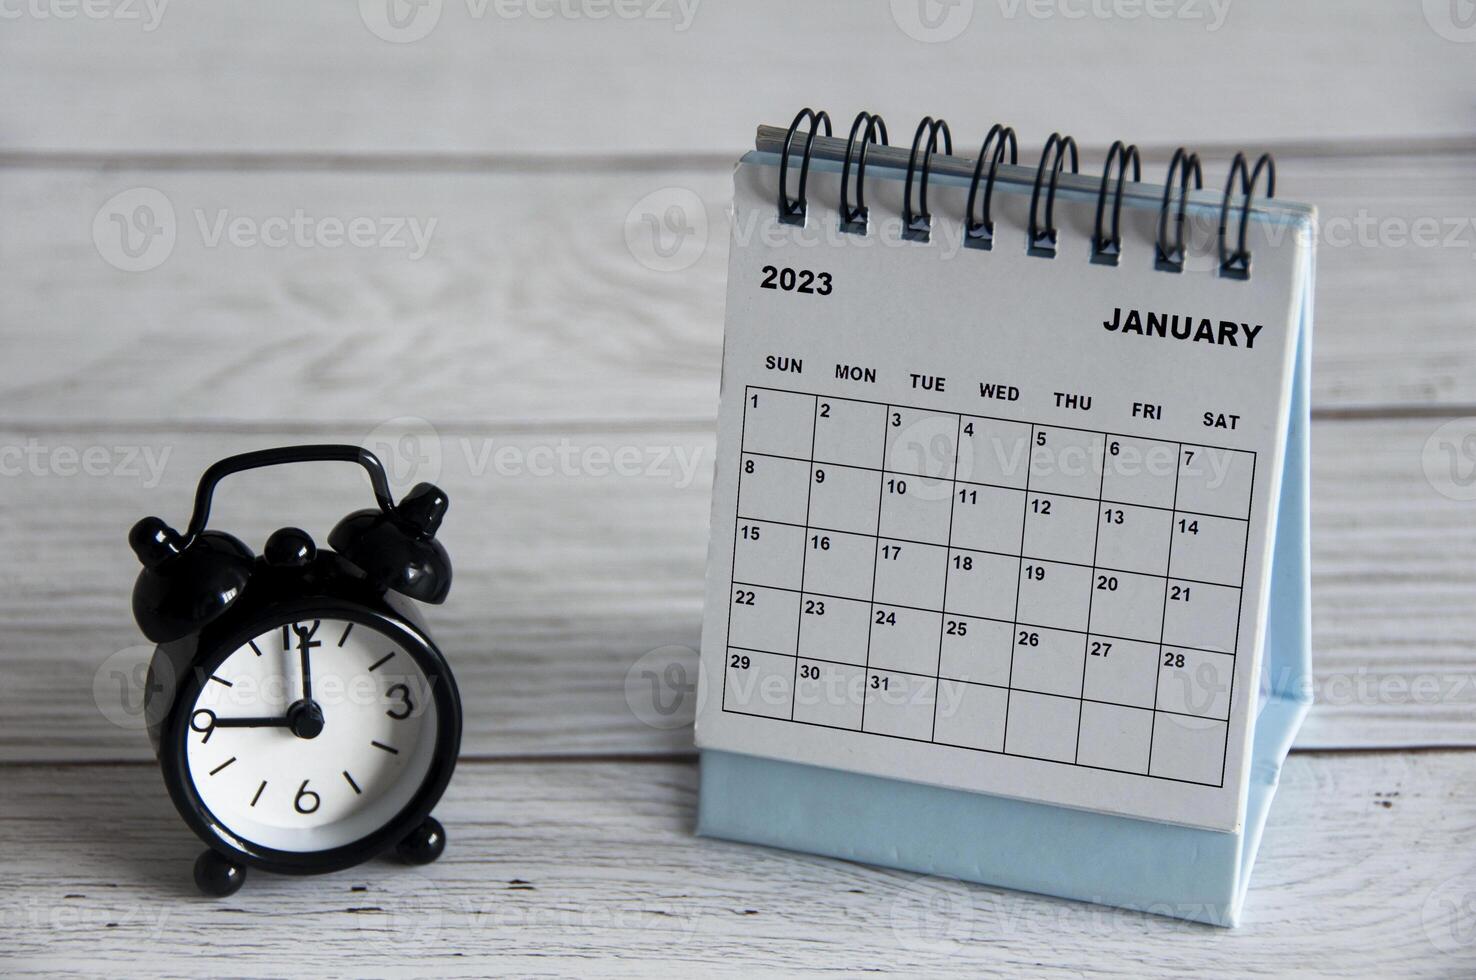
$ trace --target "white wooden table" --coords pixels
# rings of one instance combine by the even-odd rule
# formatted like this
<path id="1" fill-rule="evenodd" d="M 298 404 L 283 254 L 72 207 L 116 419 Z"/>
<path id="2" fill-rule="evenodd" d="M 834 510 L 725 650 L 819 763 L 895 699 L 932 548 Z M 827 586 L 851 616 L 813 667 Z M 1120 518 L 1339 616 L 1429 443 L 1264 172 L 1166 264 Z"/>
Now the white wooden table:
<path id="1" fill-rule="evenodd" d="M 815 971 L 1405 974 L 1446 977 L 1476 973 L 1476 505 L 1469 500 L 1470 455 L 1442 461 L 1439 447 L 1476 434 L 1475 32 L 1437 2 L 1235 0 L 1218 20 L 1207 3 L 1168 5 L 1179 18 L 1129 17 L 1134 6 L 966 1 L 926 21 L 907 3 L 643 3 L 630 21 L 589 0 L 562 8 L 432 0 L 392 26 L 381 3 L 206 2 L 96 5 L 10 4 L 0 29 L 0 545 L 0 973 L 307 975 Z M 1117 136 L 1142 144 L 1155 180 L 1176 143 L 1200 147 L 1217 182 L 1235 148 L 1276 150 L 1282 196 L 1316 203 L 1323 212 L 1314 383 L 1314 622 L 1318 704 L 1283 777 L 1241 930 L 1230 931 L 693 837 L 696 765 L 690 726 L 720 349 L 730 168 L 759 122 L 784 122 L 801 105 L 883 111 L 901 133 L 923 112 L 946 116 L 965 143 L 1007 120 L 1033 149 L 1056 127 L 1079 138 L 1090 171 Z M 199 471 L 218 456 L 273 444 L 340 439 L 390 450 L 398 486 L 433 478 L 454 501 L 444 534 L 457 564 L 456 589 L 432 622 L 458 673 L 468 713 L 463 762 L 440 813 L 452 837 L 443 861 L 411 872 L 383 863 L 312 881 L 257 876 L 231 900 L 203 902 L 188 879 L 198 845 L 174 815 L 126 694 L 144 650 L 127 608 L 135 566 L 123 534 L 145 512 L 182 521 Z M 256 546 L 283 522 L 324 531 L 364 490 L 352 475 L 328 468 L 230 488 L 216 518 Z M 629 227 L 681 189 L 704 202 L 686 216 L 705 234 L 688 269 L 667 272 Z M 112 220 L 162 196 L 172 247 L 128 255 Z M 374 240 L 332 246 L 333 226 L 370 221 Z M 641 669 L 664 677 L 659 711 Z"/>

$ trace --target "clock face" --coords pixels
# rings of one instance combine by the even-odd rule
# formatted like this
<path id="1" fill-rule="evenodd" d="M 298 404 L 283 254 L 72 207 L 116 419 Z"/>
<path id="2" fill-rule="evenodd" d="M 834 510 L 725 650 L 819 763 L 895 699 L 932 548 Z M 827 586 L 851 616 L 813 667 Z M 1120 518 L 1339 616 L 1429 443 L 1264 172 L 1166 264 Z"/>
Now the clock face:
<path id="1" fill-rule="evenodd" d="M 237 836 L 264 848 L 304 853 L 328 850 L 359 841 L 392 821 L 423 786 L 436 752 L 437 710 L 432 683 L 403 644 L 369 625 L 324 617 L 287 623 L 259 634 L 233 652 L 202 682 L 199 696 L 189 710 L 185 768 L 198 797 L 216 821 Z"/>

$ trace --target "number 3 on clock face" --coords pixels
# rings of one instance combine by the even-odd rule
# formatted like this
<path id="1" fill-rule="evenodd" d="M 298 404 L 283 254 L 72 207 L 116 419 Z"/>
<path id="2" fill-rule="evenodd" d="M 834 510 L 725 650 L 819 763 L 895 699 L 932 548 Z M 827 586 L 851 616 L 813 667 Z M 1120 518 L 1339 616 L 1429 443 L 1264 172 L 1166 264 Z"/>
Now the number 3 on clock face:
<path id="1" fill-rule="evenodd" d="M 189 709 L 184 774 L 213 821 L 234 836 L 261 847 L 286 852 L 320 852 L 355 843 L 392 821 L 424 785 L 436 754 L 437 710 L 432 683 L 403 643 L 370 625 L 326 618 L 286 623 L 260 633 L 226 656 L 200 684 L 199 694 Z"/>

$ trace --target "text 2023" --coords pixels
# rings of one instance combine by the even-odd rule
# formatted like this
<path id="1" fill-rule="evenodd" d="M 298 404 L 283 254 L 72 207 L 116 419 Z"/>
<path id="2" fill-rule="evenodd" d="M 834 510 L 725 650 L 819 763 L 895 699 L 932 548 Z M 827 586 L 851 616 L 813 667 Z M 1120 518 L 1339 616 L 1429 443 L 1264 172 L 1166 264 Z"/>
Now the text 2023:
<path id="1" fill-rule="evenodd" d="M 798 270 L 787 267 L 781 268 L 768 265 L 762 267 L 763 277 L 760 284 L 761 288 L 824 296 L 830 295 L 833 290 L 831 273 L 825 272 L 814 272 L 802 269 Z"/>

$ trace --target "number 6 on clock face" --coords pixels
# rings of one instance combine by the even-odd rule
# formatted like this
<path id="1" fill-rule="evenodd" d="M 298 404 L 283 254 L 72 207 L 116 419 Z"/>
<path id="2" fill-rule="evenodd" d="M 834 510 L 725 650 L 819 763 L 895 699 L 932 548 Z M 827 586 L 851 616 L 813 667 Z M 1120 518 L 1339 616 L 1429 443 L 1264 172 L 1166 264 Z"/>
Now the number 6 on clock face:
<path id="1" fill-rule="evenodd" d="M 250 848 L 308 855 L 356 844 L 395 819 L 423 789 L 435 760 L 439 726 L 435 686 L 404 639 L 368 623 L 323 617 L 286 623 L 256 633 L 199 679 L 198 692 L 188 710 L 182 780 L 217 826 Z"/>

